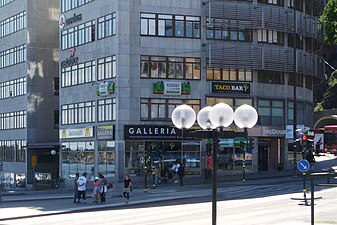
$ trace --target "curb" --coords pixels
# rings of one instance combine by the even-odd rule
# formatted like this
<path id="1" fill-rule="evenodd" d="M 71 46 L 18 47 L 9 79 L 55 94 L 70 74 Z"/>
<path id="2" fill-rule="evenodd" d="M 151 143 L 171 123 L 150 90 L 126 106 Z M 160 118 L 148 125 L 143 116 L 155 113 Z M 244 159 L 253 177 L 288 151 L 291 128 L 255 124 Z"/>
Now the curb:
<path id="1" fill-rule="evenodd" d="M 133 206 L 147 203 L 151 203 L 167 201 L 181 199 L 186 199 L 190 198 L 197 197 L 207 196 L 207 194 L 196 194 L 190 195 L 192 194 L 188 195 L 181 196 L 167 197 L 160 197 L 152 199 L 146 200 L 138 200 L 132 201 L 127 204 L 122 202 L 121 203 L 117 203 L 97 205 L 91 205 L 79 208 L 70 208 L 62 210 L 45 212 L 40 212 L 36 214 L 27 215 L 23 216 L 0 218 L 0 221 L 4 221 L 22 219 L 37 217 L 47 216 L 54 215 L 66 214 L 70 213 L 83 212 L 90 210 L 94 210 L 101 209 L 111 208 L 123 206 Z"/>

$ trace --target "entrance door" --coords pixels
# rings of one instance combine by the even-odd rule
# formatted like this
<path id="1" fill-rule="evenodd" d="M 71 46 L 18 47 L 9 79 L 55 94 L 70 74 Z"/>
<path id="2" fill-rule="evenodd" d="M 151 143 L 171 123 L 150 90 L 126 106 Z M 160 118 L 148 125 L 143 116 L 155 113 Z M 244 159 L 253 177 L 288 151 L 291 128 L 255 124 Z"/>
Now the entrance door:
<path id="1" fill-rule="evenodd" d="M 269 147 L 267 146 L 259 146 L 258 149 L 258 171 L 268 171 L 268 157 Z"/>

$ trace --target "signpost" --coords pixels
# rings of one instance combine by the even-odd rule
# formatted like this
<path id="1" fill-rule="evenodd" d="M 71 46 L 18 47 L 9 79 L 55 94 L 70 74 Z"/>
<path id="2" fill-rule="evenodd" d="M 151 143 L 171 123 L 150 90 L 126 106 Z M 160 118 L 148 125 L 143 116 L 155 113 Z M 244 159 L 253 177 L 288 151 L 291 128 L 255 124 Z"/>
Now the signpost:
<path id="1" fill-rule="evenodd" d="M 303 173 L 307 172 L 309 170 L 310 166 L 309 162 L 307 160 L 303 159 L 299 161 L 297 165 L 298 170 Z"/>
<path id="2" fill-rule="evenodd" d="M 37 162 L 37 157 L 33 155 L 31 158 L 31 161 L 33 169 L 33 186 L 35 189 L 35 169 Z"/>

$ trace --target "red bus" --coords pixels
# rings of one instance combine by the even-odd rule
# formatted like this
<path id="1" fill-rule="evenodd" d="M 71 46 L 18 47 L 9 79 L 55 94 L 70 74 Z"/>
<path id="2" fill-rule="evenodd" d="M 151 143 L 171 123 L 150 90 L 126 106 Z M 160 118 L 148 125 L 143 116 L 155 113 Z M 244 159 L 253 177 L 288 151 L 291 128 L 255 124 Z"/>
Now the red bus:
<path id="1" fill-rule="evenodd" d="M 316 132 L 315 130 L 314 146 L 316 153 L 317 151 L 322 152 L 328 152 L 332 153 L 337 154 L 337 125 L 327 125 L 322 128 L 319 128 Z"/>

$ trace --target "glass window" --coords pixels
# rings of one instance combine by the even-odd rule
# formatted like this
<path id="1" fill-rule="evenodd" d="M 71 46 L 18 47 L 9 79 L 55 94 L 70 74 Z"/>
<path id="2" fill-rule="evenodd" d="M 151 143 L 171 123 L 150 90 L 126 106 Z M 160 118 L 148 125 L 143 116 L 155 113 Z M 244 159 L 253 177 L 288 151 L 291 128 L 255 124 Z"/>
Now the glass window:
<path id="1" fill-rule="evenodd" d="M 200 38 L 200 17 L 188 16 L 169 15 L 161 14 L 157 14 L 141 13 L 141 35 L 152 36 L 171 37 L 194 38 Z"/>
<path id="2" fill-rule="evenodd" d="M 283 101 L 271 100 L 258 100 L 258 112 L 261 125 L 283 125 L 284 123 L 284 103 Z"/>
<path id="3" fill-rule="evenodd" d="M 115 161 L 115 141 L 99 141 L 98 144 L 98 169 L 98 173 L 103 175 L 107 177 L 114 177 L 116 168 Z"/>
<path id="4" fill-rule="evenodd" d="M 196 112 L 196 113 L 199 112 L 200 108 L 200 100 L 193 100 L 171 99 L 152 99 L 142 98 L 141 101 L 141 120 L 170 120 L 173 109 L 179 105 L 184 104 L 190 105 Z"/>
<path id="5" fill-rule="evenodd" d="M 200 58 L 192 58 L 170 57 L 148 56 L 141 56 L 141 78 L 150 78 L 173 79 L 200 79 Z"/>

